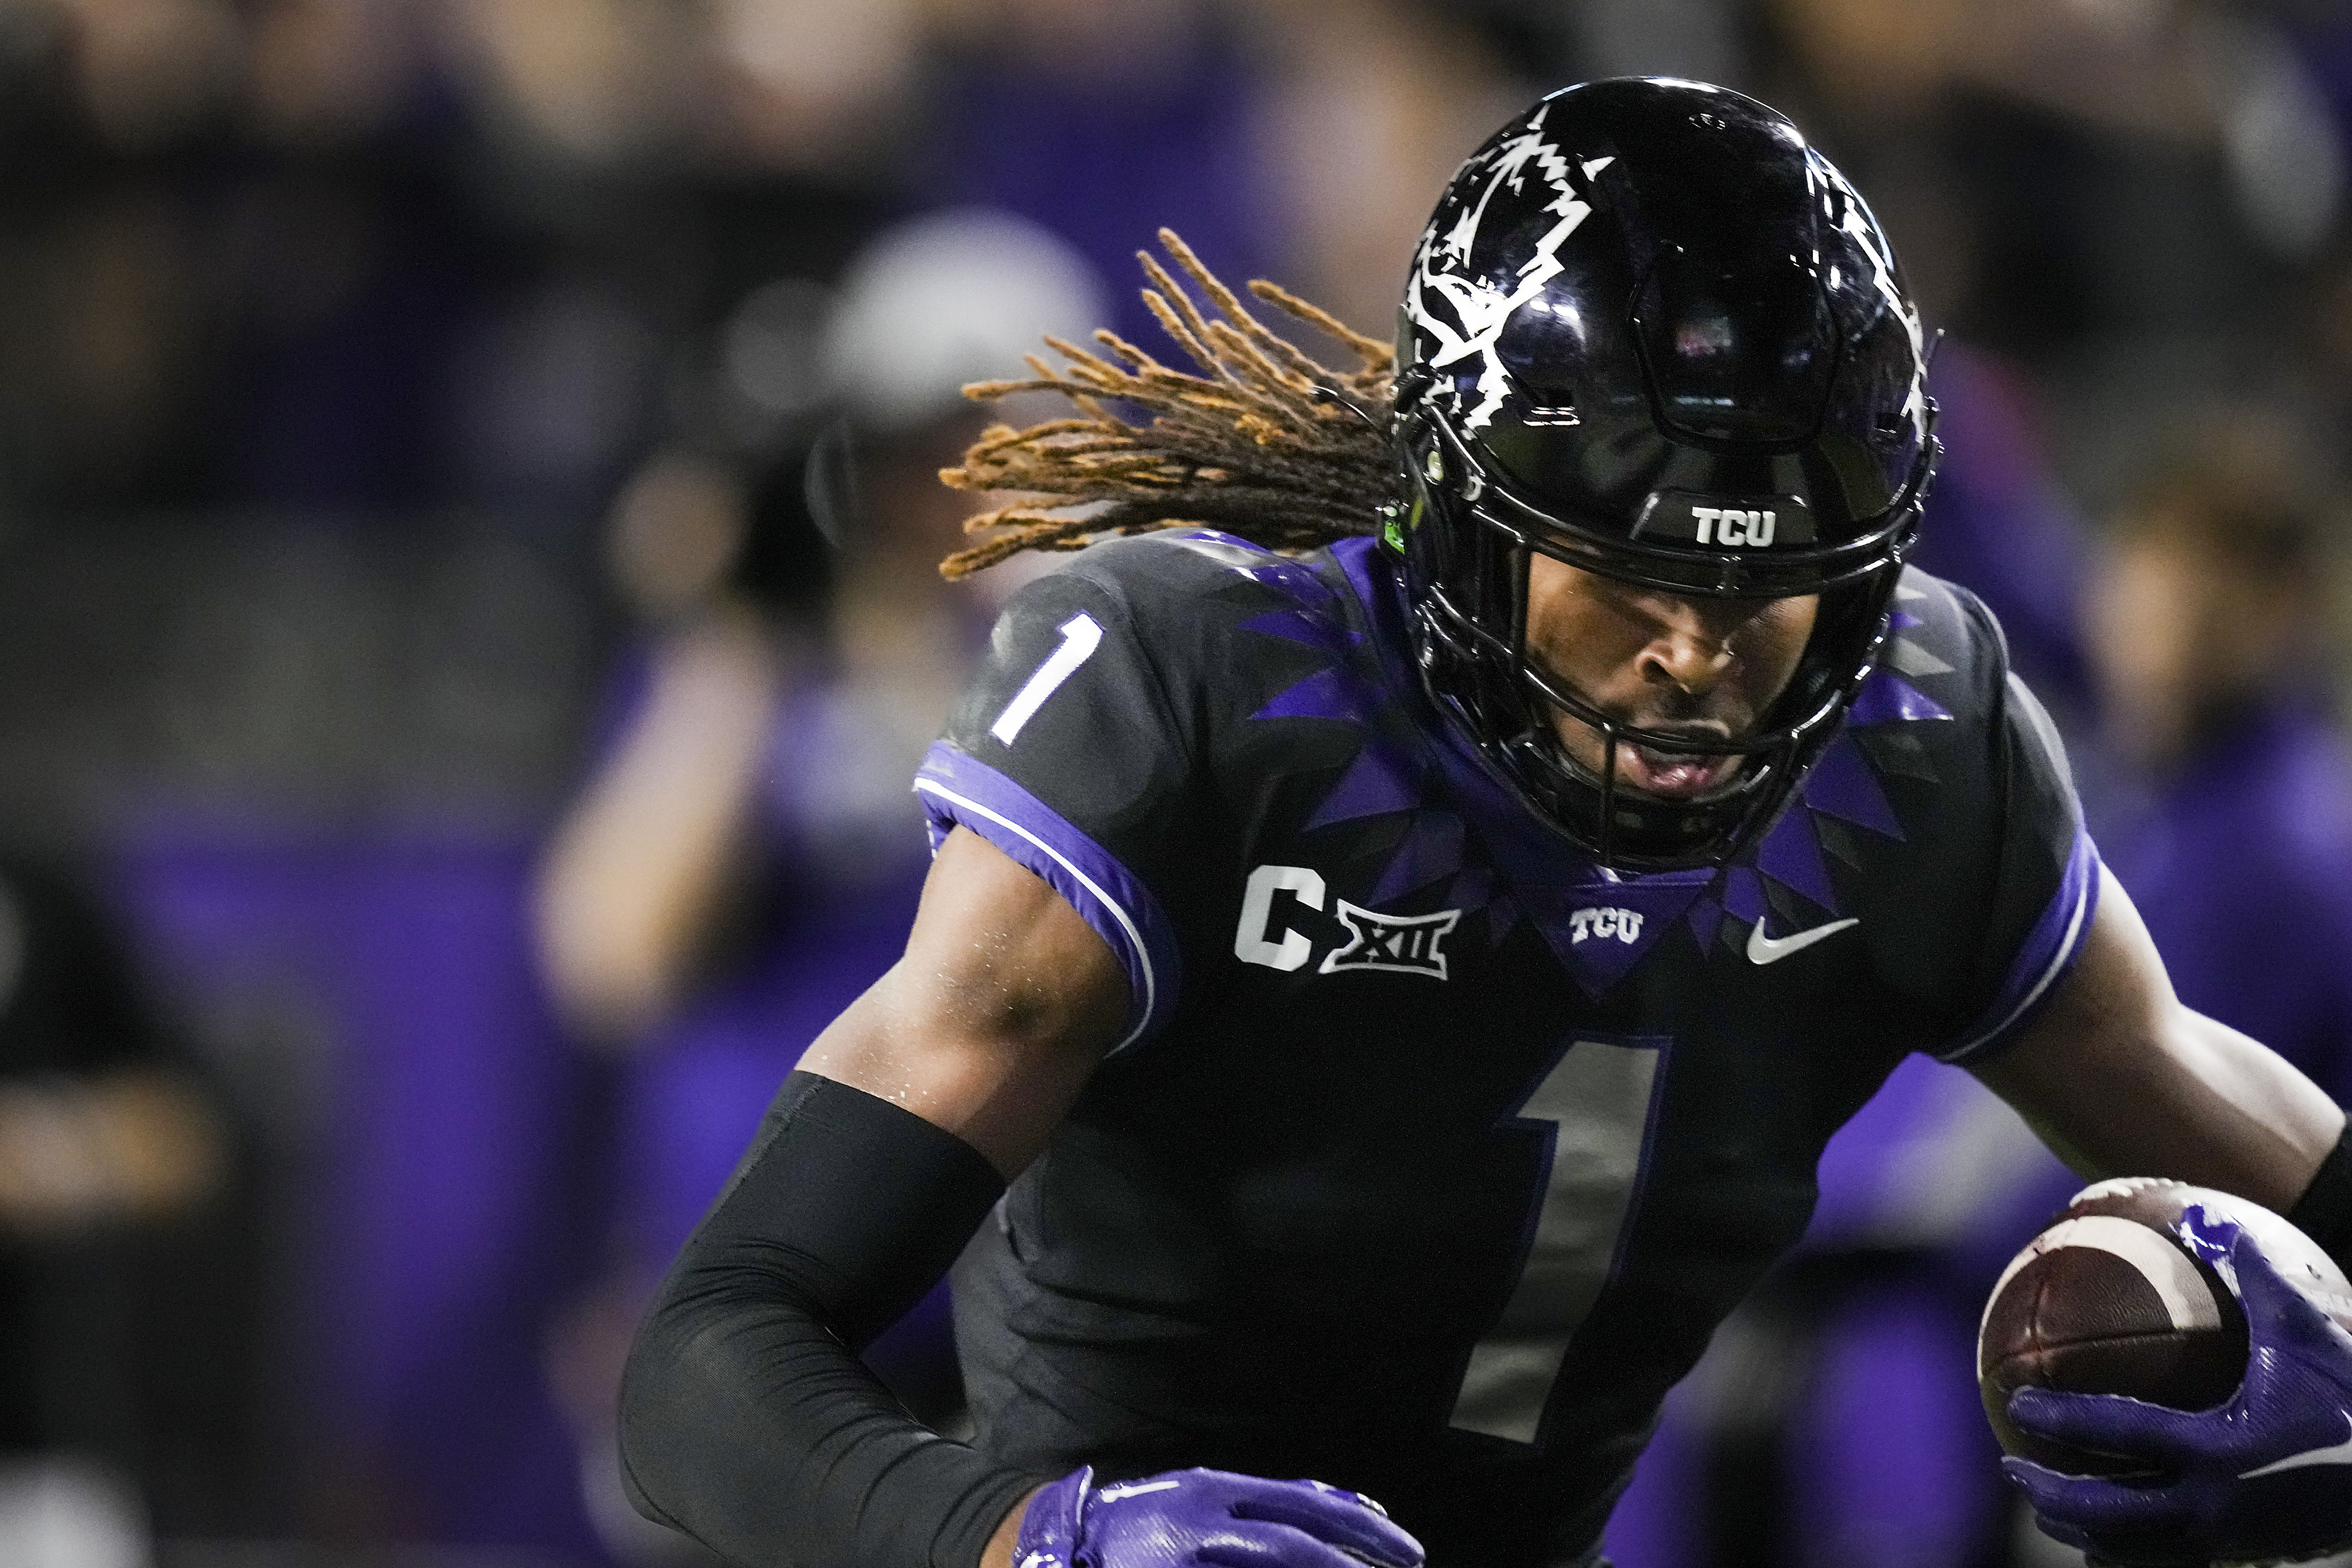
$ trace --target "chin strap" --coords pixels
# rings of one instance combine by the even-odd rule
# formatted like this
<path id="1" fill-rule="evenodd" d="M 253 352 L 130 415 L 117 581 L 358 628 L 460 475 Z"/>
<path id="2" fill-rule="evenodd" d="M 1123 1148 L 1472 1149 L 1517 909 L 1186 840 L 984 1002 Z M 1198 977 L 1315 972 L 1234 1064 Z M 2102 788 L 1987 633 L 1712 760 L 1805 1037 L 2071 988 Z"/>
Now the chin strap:
<path id="1" fill-rule="evenodd" d="M 2286 1218 L 2319 1245 L 2348 1275 L 2352 1275 L 2352 1127 L 2348 1127 L 2321 1163 L 2307 1188 Z"/>

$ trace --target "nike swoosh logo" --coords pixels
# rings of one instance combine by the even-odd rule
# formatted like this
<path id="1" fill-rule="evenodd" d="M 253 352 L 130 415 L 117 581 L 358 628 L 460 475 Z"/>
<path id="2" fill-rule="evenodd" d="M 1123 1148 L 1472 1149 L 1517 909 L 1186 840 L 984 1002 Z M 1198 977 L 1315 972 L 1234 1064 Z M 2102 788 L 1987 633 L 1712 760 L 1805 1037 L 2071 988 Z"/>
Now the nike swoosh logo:
<path id="1" fill-rule="evenodd" d="M 2301 1468 L 2324 1465 L 2352 1465 L 2352 1417 L 2347 1417 L 2346 1440 L 2329 1447 L 2314 1448 L 2242 1473 L 2238 1479 L 2245 1479 Z"/>
<path id="2" fill-rule="evenodd" d="M 1759 966 L 1773 963 L 1811 946 L 1832 935 L 1859 924 L 1859 917 L 1849 917 L 1778 938 L 1767 936 L 1761 917 L 1751 926 L 1746 947 L 1746 956 L 1750 962 Z"/>
<path id="3" fill-rule="evenodd" d="M 1101 1489 L 1096 1495 L 1102 1501 L 1116 1501 L 1126 1498 L 1176 1489 L 1182 1485 L 1180 1480 L 1171 1480 L 1118 1483 Z"/>

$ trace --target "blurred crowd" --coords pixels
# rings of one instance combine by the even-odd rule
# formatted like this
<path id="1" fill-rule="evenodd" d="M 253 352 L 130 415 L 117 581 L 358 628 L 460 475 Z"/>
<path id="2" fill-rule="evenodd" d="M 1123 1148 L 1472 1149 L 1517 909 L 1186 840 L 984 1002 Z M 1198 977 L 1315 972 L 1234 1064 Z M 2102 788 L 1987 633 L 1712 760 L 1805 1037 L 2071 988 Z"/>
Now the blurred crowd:
<path id="1" fill-rule="evenodd" d="M 908 781 L 1022 562 L 950 586 L 932 569 L 979 498 L 936 483 L 984 419 L 956 390 L 1099 324 L 1152 344 L 1132 256 L 1166 224 L 1229 279 L 1268 275 L 1365 329 L 1386 328 L 1413 238 L 1454 163 L 1535 92 L 1598 75 L 1685 75 L 1748 89 L 1804 124 L 1878 208 L 1932 327 L 1947 456 L 1920 559 L 1984 595 L 2069 737 L 2095 831 L 2194 1005 L 2264 1039 L 2352 1100 L 2352 758 L 2342 740 L 2352 382 L 2352 20 L 2334 0 L 0 0 L 0 1564 L 430 1561 L 630 1566 L 697 1561 L 623 1502 L 611 1453 L 613 1388 L 634 1316 L 808 1039 L 896 956 L 926 863 Z M 2066 1176 L 1967 1075 L 1914 1061 L 1830 1151 L 1814 1232 L 1680 1390 L 1611 1536 L 1619 1567 L 2052 1563 L 2000 1490 L 1969 1367 L 1975 1310 L 2003 1260 L 2069 1189 Z M 952 1428 L 961 1399 L 935 1297 L 869 1354 L 910 1407 Z"/>

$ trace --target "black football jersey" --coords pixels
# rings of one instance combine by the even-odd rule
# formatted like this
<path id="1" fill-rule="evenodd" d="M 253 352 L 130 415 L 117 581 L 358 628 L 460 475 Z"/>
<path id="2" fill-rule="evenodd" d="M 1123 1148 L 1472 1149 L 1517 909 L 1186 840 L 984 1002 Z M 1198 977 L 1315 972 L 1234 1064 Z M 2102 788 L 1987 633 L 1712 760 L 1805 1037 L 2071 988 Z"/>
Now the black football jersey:
<path id="1" fill-rule="evenodd" d="M 1822 1145 L 1909 1051 L 1959 1061 L 2000 1048 L 2072 960 L 2088 927 L 2098 874 L 2057 741 L 1977 601 L 1928 576 L 1906 574 L 1888 647 L 1839 737 L 1771 831 L 1727 868 L 1630 877 L 1601 869 L 1520 802 L 1431 706 L 1413 672 L 1393 559 L 1367 539 L 1295 559 L 1202 529 L 1102 544 L 1014 598 L 982 668 L 916 781 L 937 838 L 961 824 L 1046 879 L 1104 936 L 1130 978 L 1128 1028 L 1043 1155 L 1014 1183 L 955 1275 L 959 1339 L 983 1448 L 1045 1472 L 1092 1462 L 1108 1478 L 1195 1464 L 1360 1489 L 1425 1542 L 1435 1568 L 1501 1568 L 1575 1561 L 1596 1539 L 1669 1385 L 1696 1360 L 1715 1325 L 1807 1224 Z"/>

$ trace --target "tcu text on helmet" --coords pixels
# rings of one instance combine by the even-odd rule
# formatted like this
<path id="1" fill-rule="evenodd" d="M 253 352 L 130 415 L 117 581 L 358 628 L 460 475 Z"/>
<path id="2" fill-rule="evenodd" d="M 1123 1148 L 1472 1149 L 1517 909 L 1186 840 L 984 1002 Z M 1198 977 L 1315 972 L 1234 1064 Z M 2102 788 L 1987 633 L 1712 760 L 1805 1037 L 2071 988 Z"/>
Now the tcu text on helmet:
<path id="1" fill-rule="evenodd" d="M 1669 489 L 1653 493 L 1647 499 L 1633 530 L 1635 538 L 1682 541 L 1710 549 L 1769 549 L 1776 545 L 1799 545 L 1817 542 L 1814 515 L 1801 497 L 1784 495 L 1742 497 L 1705 495 L 1685 490 Z"/>
<path id="2" fill-rule="evenodd" d="M 1295 971 L 1307 964 L 1317 943 L 1301 925 L 1322 932 L 1332 946 L 1315 972 L 1327 975 L 1359 969 L 1410 974 L 1443 980 L 1448 977 L 1448 960 L 1442 943 L 1461 918 L 1458 907 L 1421 915 L 1399 915 L 1364 909 L 1339 898 L 1328 916 L 1323 912 L 1327 889 L 1323 875 L 1308 867 L 1269 864 L 1255 868 L 1247 881 L 1233 950 L 1241 961 L 1282 971 Z M 1287 894 L 1286 907 L 1276 909 L 1279 894 Z"/>
<path id="3" fill-rule="evenodd" d="M 1696 542 L 1705 545 L 1769 547 L 1773 541 L 1778 521 L 1775 508 L 1748 509 L 1696 507 L 1692 508 Z"/>

